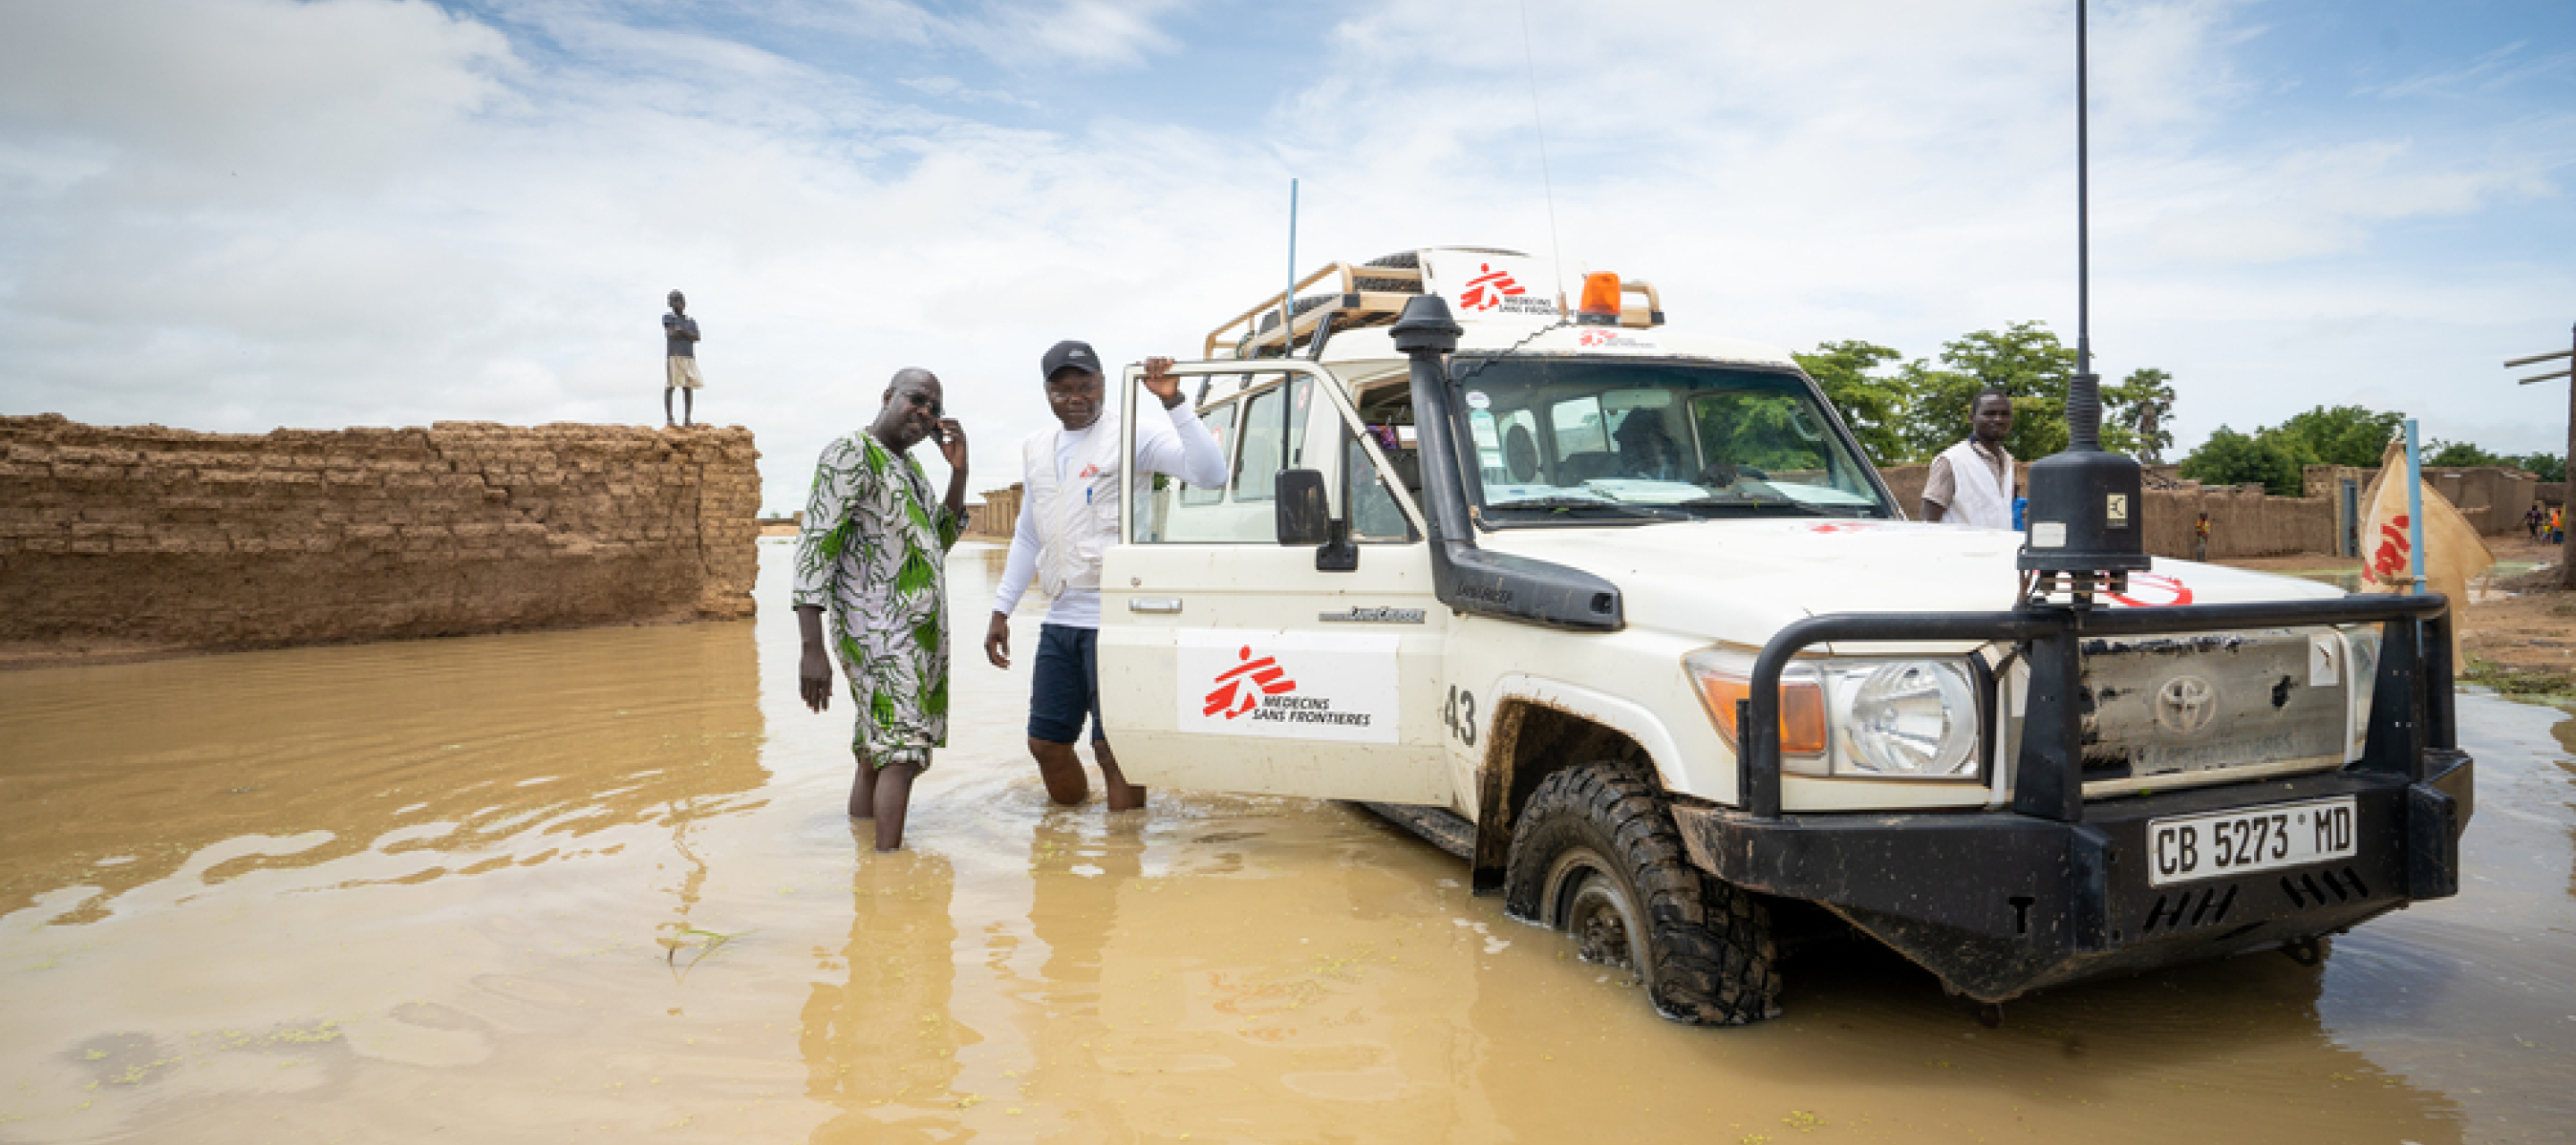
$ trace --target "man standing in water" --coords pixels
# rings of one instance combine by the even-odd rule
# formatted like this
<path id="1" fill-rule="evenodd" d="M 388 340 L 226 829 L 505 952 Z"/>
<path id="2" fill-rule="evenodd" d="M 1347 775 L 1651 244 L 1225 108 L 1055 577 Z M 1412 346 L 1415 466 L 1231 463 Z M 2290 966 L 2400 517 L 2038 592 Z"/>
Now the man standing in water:
<path id="1" fill-rule="evenodd" d="M 698 322 L 685 316 L 685 299 L 681 291 L 675 289 L 667 296 L 670 312 L 661 318 L 666 337 L 666 387 L 664 396 L 667 427 L 673 425 L 671 396 L 675 388 L 684 392 L 680 425 L 691 424 L 694 391 L 702 386 L 702 377 L 694 353 L 694 346 L 700 337 Z"/>
<path id="2" fill-rule="evenodd" d="M 1931 464 L 1922 496 L 1923 520 L 2007 530 L 2012 528 L 2013 460 L 2003 445 L 2014 425 L 2011 397 L 2002 389 L 1990 388 L 1978 392 L 1972 406 L 1972 436 L 1939 454 Z"/>
<path id="3" fill-rule="evenodd" d="M 1112 812 L 1143 807 L 1147 793 L 1120 773 L 1100 721 L 1097 657 L 1101 558 L 1118 537 L 1122 477 L 1144 490 L 1158 472 L 1204 488 L 1222 487 L 1227 479 L 1222 447 L 1188 407 L 1168 358 L 1148 358 L 1144 385 L 1163 409 L 1139 409 L 1132 466 L 1122 464 L 1118 418 L 1108 405 L 1100 362 L 1086 343 L 1065 340 L 1042 357 L 1044 392 L 1061 429 L 1033 434 L 1023 443 L 1024 499 L 985 641 L 989 661 L 1002 668 L 1009 665 L 1008 618 L 1034 577 L 1054 600 L 1040 631 L 1027 733 L 1029 750 L 1055 803 L 1079 804 L 1089 793 L 1075 748 L 1088 717 L 1093 751 Z"/>
<path id="4" fill-rule="evenodd" d="M 813 712 L 827 710 L 832 674 L 824 636 L 825 609 L 831 610 L 832 640 L 858 711 L 853 745 L 857 767 L 847 811 L 853 819 L 874 819 L 877 850 L 900 849 L 911 784 L 945 740 L 950 697 L 943 559 L 963 530 L 969 452 L 958 421 L 944 418 L 942 383 L 926 369 L 905 369 L 894 375 L 872 426 L 829 443 L 820 456 L 797 546 L 792 599 L 802 637 L 801 696 Z M 952 471 L 944 501 L 934 504 L 923 468 L 907 451 L 924 438 L 934 439 Z"/>

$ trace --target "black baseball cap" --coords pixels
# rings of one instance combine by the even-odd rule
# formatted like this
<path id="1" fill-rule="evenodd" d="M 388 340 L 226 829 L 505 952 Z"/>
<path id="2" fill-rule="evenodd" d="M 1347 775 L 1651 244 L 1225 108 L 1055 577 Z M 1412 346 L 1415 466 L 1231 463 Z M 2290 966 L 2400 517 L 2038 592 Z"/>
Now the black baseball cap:
<path id="1" fill-rule="evenodd" d="M 1042 378 L 1051 380 L 1057 373 L 1069 367 L 1093 373 L 1104 373 L 1100 360 L 1089 344 L 1074 340 L 1065 340 L 1057 343 L 1046 352 L 1042 360 Z"/>

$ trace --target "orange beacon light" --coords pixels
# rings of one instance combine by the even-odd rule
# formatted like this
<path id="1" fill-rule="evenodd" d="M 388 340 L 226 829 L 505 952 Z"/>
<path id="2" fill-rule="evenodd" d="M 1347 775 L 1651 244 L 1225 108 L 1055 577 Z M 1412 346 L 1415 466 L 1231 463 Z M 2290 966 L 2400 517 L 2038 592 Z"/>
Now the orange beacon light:
<path id="1" fill-rule="evenodd" d="M 1619 276 L 1611 272 L 1595 272 L 1585 276 L 1576 319 L 1580 325 L 1616 325 L 1620 321 L 1622 288 Z"/>

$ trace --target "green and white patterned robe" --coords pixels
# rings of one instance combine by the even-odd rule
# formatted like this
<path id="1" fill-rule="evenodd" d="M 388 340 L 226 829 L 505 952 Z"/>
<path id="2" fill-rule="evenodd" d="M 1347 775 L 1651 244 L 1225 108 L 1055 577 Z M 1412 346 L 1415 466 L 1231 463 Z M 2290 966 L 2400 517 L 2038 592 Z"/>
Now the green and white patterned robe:
<path id="1" fill-rule="evenodd" d="M 824 607 L 828 615 L 828 632 L 858 712 L 853 748 L 877 769 L 896 762 L 928 767 L 930 749 L 944 746 L 950 702 L 943 560 L 962 532 L 963 520 L 933 499 L 924 469 L 908 453 L 898 458 L 865 429 L 830 443 L 820 456 L 797 546 L 792 605 Z"/>

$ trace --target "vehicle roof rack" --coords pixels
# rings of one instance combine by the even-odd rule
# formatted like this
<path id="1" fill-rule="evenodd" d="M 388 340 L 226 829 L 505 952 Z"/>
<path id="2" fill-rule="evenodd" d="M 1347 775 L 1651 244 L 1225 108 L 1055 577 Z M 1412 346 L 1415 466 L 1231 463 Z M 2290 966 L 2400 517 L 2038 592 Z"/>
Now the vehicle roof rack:
<path id="1" fill-rule="evenodd" d="M 1318 330 L 1338 331 L 1393 323 L 1406 301 L 1422 292 L 1422 271 L 1415 265 L 1378 265 L 1415 262 L 1410 254 L 1382 259 L 1363 267 L 1337 261 L 1296 281 L 1291 290 L 1300 292 L 1332 278 L 1338 291 L 1297 296 L 1291 307 L 1292 315 L 1284 335 L 1277 318 L 1287 292 L 1274 292 L 1208 333 L 1202 351 L 1208 360 L 1286 356 L 1300 342 L 1311 343 Z"/>
<path id="2" fill-rule="evenodd" d="M 1208 333 L 1202 351 L 1207 361 L 1283 357 L 1339 331 L 1393 324 L 1408 299 L 1425 292 L 1419 252 L 1407 251 L 1358 265 L 1336 261 L 1296 281 L 1288 291 L 1273 292 Z M 1646 306 L 1623 305 L 1618 326 L 1649 329 L 1664 322 L 1658 293 L 1648 281 L 1622 279 L 1621 293 L 1646 295 Z M 1516 251 L 1460 247 L 1440 250 L 1525 257 Z M 1283 300 L 1292 296 L 1290 320 L 1284 333 L 1278 320 Z M 1325 292 L 1297 294 L 1328 281 L 1332 282 Z"/>

